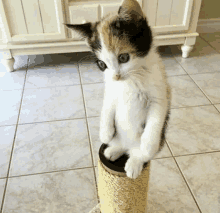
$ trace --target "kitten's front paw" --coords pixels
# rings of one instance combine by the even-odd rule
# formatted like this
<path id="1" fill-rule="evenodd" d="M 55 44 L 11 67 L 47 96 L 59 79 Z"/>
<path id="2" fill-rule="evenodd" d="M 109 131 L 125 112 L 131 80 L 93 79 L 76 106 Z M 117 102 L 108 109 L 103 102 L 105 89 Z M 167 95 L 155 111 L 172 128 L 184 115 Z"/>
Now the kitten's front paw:
<path id="1" fill-rule="evenodd" d="M 120 157 L 124 154 L 124 149 L 123 151 L 122 147 L 116 146 L 111 146 L 113 147 L 109 146 L 111 147 L 106 148 L 104 152 L 105 157 L 109 160 L 114 161 Z"/>
<path id="2" fill-rule="evenodd" d="M 125 165 L 125 169 L 127 177 L 135 179 L 141 174 L 143 167 L 144 163 L 139 159 L 137 158 L 130 157 L 126 163 Z"/>
<path id="3" fill-rule="evenodd" d="M 115 133 L 115 128 L 113 127 L 109 128 L 105 129 L 107 128 L 101 128 L 100 131 L 100 139 L 102 143 L 108 144 L 112 139 Z"/>

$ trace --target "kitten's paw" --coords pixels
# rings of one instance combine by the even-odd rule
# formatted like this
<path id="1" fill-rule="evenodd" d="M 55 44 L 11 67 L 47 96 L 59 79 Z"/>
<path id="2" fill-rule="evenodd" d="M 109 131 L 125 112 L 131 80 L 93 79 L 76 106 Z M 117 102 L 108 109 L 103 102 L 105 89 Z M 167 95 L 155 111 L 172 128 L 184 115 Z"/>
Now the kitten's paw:
<path id="1" fill-rule="evenodd" d="M 113 127 L 109 128 L 101 128 L 100 131 L 100 139 L 102 143 L 108 144 L 112 139 L 115 133 L 115 128 Z"/>
<path id="2" fill-rule="evenodd" d="M 125 165 L 125 169 L 127 177 L 135 179 L 141 174 L 143 167 L 144 163 L 139 159 L 137 158 L 130 157 L 126 163 Z"/>
<path id="3" fill-rule="evenodd" d="M 109 147 L 105 149 L 104 153 L 105 157 L 109 160 L 114 161 L 120 157 L 124 154 L 124 150 L 120 147 L 116 146 L 111 146 L 113 147 Z"/>

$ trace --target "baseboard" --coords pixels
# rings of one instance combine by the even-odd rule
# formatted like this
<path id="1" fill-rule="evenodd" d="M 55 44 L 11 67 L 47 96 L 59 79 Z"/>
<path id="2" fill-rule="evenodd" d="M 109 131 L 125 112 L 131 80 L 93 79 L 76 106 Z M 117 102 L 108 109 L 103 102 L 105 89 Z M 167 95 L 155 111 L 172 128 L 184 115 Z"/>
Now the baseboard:
<path id="1" fill-rule="evenodd" d="M 199 33 L 209 33 L 220 32 L 220 18 L 216 19 L 199 19 L 198 21 L 197 30 L 195 30 Z"/>

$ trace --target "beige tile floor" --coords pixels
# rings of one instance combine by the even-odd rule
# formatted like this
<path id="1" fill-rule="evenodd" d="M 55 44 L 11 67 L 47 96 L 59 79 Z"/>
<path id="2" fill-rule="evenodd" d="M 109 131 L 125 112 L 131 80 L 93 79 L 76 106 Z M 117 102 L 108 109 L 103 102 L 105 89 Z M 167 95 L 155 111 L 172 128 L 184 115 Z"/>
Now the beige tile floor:
<path id="1" fill-rule="evenodd" d="M 90 58 L 88 53 L 60 54 L 16 57 L 15 72 L 7 73 L 4 66 L 0 64 L 0 181 L 0 208 L 3 213 L 87 213 L 99 202 L 96 189 L 98 172 L 97 168 L 98 152 L 101 143 L 98 136 L 100 111 L 102 106 L 104 84 L 103 79 L 103 73 L 99 71 Z M 201 34 L 198 38 L 194 49 L 188 59 L 182 59 L 179 45 L 159 48 L 165 64 L 169 82 L 172 88 L 172 97 L 171 116 L 164 149 L 152 160 L 149 186 L 148 209 L 150 213 L 166 212 L 173 213 L 187 212 L 220 213 L 220 55 L 220 33 L 213 34 Z"/>

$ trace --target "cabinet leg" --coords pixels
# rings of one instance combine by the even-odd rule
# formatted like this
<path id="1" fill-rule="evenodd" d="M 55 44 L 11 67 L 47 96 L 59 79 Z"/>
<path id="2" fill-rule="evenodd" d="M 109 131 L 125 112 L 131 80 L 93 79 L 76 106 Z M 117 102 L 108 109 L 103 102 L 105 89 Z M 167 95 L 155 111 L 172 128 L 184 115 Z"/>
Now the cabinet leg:
<path id="1" fill-rule="evenodd" d="M 15 60 L 12 55 L 10 50 L 6 50 L 3 52 L 3 56 L 2 63 L 4 64 L 7 71 L 10 72 L 14 71 L 14 66 Z"/>
<path id="2" fill-rule="evenodd" d="M 190 55 L 189 54 L 192 50 L 193 49 L 193 45 L 184 45 L 182 46 L 181 47 L 182 53 L 182 57 L 185 58 L 186 58 Z"/>
<path id="3" fill-rule="evenodd" d="M 14 66 L 15 60 L 13 57 L 9 59 L 2 59 L 2 62 L 5 66 L 7 71 L 10 72 L 14 71 Z"/>

